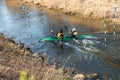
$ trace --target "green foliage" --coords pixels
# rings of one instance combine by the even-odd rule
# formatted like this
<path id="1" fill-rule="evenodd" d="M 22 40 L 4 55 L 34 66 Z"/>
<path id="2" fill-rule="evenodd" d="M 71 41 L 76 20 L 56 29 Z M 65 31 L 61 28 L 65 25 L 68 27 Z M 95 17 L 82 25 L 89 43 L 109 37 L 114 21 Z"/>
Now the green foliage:
<path id="1" fill-rule="evenodd" d="M 19 80 L 28 80 L 26 79 L 27 77 L 27 72 L 23 71 L 21 71 L 19 76 Z"/>
<path id="2" fill-rule="evenodd" d="M 28 79 L 31 80 L 35 80 L 34 76 L 33 75 Z"/>

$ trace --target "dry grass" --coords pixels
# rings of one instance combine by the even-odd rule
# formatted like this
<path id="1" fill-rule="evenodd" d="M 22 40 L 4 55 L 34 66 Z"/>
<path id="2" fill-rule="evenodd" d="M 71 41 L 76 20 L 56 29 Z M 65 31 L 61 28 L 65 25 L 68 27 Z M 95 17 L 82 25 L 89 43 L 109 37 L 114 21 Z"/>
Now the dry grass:
<path id="1" fill-rule="evenodd" d="M 83 16 L 87 18 L 103 18 L 105 12 L 107 12 L 107 13 L 109 17 L 113 17 L 113 15 L 114 7 L 117 6 L 117 11 L 119 15 L 120 7 L 120 3 L 119 5 L 120 1 L 118 0 L 117 1 L 117 2 L 114 0 L 95 0 L 97 1 L 93 0 L 34 0 L 35 3 L 40 3 L 42 5 L 46 6 L 50 9 L 58 9 L 62 10 L 66 13 L 70 12 L 68 13 L 72 14 L 70 13 L 77 13 L 78 16 L 78 13 Z M 29 0 L 27 1 L 31 1 L 33 0 Z"/>
<path id="2" fill-rule="evenodd" d="M 31 54 L 31 52 L 27 50 L 22 46 L 24 45 L 20 45 L 13 43 L 15 42 L 10 42 L 13 40 L 9 39 L 6 39 L 1 36 L 0 41 L 1 50 L 0 53 L 0 79 L 9 80 L 18 80 L 19 76 L 21 72 L 21 71 L 25 71 L 27 74 L 27 79 L 31 77 L 32 75 L 35 79 L 36 80 L 73 80 L 71 76 L 72 75 L 68 75 L 71 74 L 72 73 L 72 69 L 71 72 L 71 73 L 69 72 L 71 71 L 66 71 L 64 74 L 64 70 L 63 68 L 57 69 L 56 68 L 55 64 L 53 65 L 48 65 L 45 58 L 41 56 L 37 55 L 35 55 Z"/>

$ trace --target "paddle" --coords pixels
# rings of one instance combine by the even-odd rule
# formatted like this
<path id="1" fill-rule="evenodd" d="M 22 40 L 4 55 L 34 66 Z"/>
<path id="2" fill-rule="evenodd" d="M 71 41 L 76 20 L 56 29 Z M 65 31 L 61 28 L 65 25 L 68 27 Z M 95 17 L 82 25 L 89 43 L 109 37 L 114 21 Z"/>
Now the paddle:
<path id="1" fill-rule="evenodd" d="M 53 29 L 50 30 L 52 31 L 50 31 L 53 36 L 55 36 L 55 32 L 54 34 Z"/>
<path id="2" fill-rule="evenodd" d="M 68 34 L 72 32 L 70 31 L 69 31 L 68 27 L 65 25 L 64 27 L 65 29 L 67 34 L 70 35 Z"/>
<path id="3" fill-rule="evenodd" d="M 51 33 L 53 33 L 53 30 L 51 28 Z"/>
<path id="4" fill-rule="evenodd" d="M 66 25 L 64 27 L 66 31 L 66 32 L 70 32 L 69 31 Z"/>

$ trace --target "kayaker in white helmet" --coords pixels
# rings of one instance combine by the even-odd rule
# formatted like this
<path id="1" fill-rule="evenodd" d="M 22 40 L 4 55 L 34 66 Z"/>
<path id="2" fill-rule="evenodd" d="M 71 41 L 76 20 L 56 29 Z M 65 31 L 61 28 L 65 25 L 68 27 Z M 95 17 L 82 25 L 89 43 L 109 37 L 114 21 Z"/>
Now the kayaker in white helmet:
<path id="1" fill-rule="evenodd" d="M 72 31 L 71 36 L 73 37 L 71 38 L 76 38 L 76 37 L 78 34 L 77 30 L 75 29 L 77 28 L 73 28 Z"/>

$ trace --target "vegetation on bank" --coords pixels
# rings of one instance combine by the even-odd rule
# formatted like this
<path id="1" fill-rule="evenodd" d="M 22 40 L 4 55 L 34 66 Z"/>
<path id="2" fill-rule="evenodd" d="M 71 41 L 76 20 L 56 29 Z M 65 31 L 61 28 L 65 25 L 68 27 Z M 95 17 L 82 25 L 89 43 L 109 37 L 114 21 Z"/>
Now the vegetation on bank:
<path id="1" fill-rule="evenodd" d="M 61 10 L 67 14 L 76 15 L 82 16 L 81 15 L 85 18 L 101 19 L 102 18 L 103 20 L 104 14 L 105 13 L 107 17 L 112 18 L 114 17 L 114 9 L 116 6 L 117 17 L 120 17 L 120 3 L 119 5 L 120 1 L 118 0 L 95 0 L 97 1 L 93 0 L 51 0 L 53 1 L 47 0 L 22 0 L 26 3 L 31 3 L 31 2 L 36 4 L 39 5 L 39 4 L 43 6 L 45 6 L 50 9 L 57 9 Z"/>
<path id="2" fill-rule="evenodd" d="M 14 41 L 8 38 L 4 38 L 1 34 L 0 37 L 0 80 L 2 79 L 7 80 L 19 80 L 17 79 L 24 80 L 52 80 L 50 79 L 55 80 L 61 80 L 65 79 L 65 80 L 69 78 L 70 79 L 74 79 L 70 76 L 72 75 L 67 75 L 72 73 L 72 71 L 70 72 L 66 71 L 65 73 L 63 68 L 62 70 L 62 68 L 57 70 L 55 66 L 55 64 L 51 65 L 48 65 L 46 61 L 45 57 L 43 57 L 39 55 L 35 54 L 31 54 L 31 52 L 29 50 L 25 49 L 23 44 L 18 44 L 14 43 Z"/>
<path id="3" fill-rule="evenodd" d="M 98 78 L 98 74 L 94 73 L 89 74 L 85 76 L 86 75 L 80 74 L 76 74 L 74 70 L 71 68 L 60 68 L 58 69 L 56 65 L 56 63 L 50 64 L 47 63 L 45 56 L 39 56 L 41 55 L 30 53 L 32 52 L 28 49 L 30 48 L 24 48 L 24 44 L 20 44 L 16 43 L 12 40 L 9 38 L 4 38 L 2 34 L 0 34 L 0 80 L 84 80 L 86 78 L 90 79 L 94 78 Z"/>

